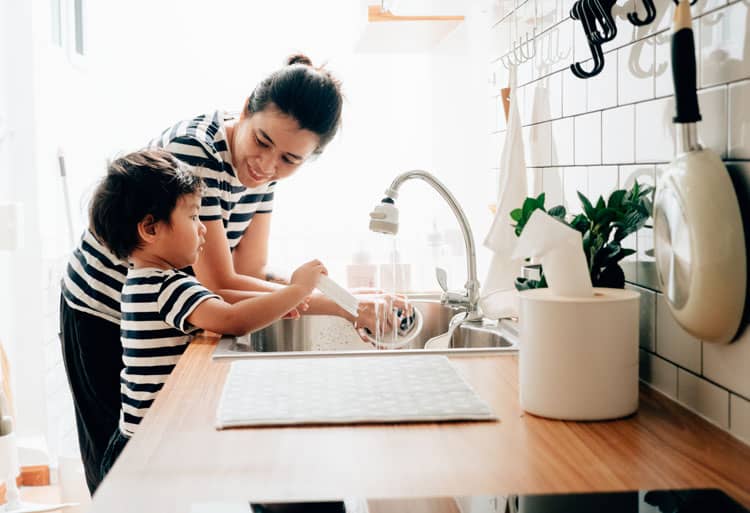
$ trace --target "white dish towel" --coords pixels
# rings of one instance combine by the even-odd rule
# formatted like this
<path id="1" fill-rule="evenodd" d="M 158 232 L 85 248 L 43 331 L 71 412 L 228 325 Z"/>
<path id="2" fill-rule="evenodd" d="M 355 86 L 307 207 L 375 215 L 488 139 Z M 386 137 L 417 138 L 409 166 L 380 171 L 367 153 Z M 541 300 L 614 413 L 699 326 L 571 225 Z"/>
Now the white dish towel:
<path id="1" fill-rule="evenodd" d="M 464 379 L 445 356 L 431 355 L 407 355 L 407 356 L 328 358 L 276 358 L 238 361 L 232 362 L 217 410 L 217 428 L 242 426 L 392 422 L 404 422 L 462 420 L 496 420 L 495 416 L 487 404 Z"/>
<path id="2" fill-rule="evenodd" d="M 481 291 L 480 306 L 485 316 L 489 318 L 498 319 L 502 317 L 518 316 L 518 299 L 514 284 L 515 278 L 520 275 L 523 259 L 513 259 L 512 255 L 517 239 L 511 224 L 510 212 L 521 206 L 528 193 L 524 148 L 517 97 L 516 66 L 511 66 L 510 71 L 510 105 L 507 130 L 500 161 L 498 202 L 494 219 L 483 244 L 493 252 L 487 276 Z"/>

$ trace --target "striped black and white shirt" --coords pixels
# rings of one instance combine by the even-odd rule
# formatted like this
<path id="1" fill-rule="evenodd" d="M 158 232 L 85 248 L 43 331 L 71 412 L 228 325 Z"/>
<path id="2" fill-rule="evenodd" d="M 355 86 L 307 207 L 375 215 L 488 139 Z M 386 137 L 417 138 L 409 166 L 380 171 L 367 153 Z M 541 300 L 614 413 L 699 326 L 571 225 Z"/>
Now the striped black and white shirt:
<path id="1" fill-rule="evenodd" d="M 128 437 L 132 436 L 138 425 L 150 407 L 183 353 L 190 339 L 190 333 L 196 330 L 186 320 L 199 304 L 210 298 L 220 298 L 203 286 L 193 277 L 181 271 L 151 268 L 129 269 L 122 293 L 121 307 L 122 317 L 120 327 L 124 367 L 121 373 L 121 409 L 119 426 L 122 433 Z"/>
<path id="2" fill-rule="evenodd" d="M 229 243 L 230 250 L 236 248 L 255 214 L 271 213 L 276 181 L 256 188 L 246 188 L 240 182 L 233 166 L 230 150 L 226 135 L 226 124 L 231 118 L 219 110 L 210 114 L 183 121 L 164 131 L 150 146 L 164 148 L 181 160 L 195 167 L 195 171 L 206 184 L 199 215 L 202 221 L 221 220 Z M 119 300 L 127 269 L 127 263 L 115 257 L 90 231 L 86 230 L 70 259 L 63 281 L 63 293 L 67 303 L 71 307 L 103 318 L 118 324 L 120 317 Z"/>

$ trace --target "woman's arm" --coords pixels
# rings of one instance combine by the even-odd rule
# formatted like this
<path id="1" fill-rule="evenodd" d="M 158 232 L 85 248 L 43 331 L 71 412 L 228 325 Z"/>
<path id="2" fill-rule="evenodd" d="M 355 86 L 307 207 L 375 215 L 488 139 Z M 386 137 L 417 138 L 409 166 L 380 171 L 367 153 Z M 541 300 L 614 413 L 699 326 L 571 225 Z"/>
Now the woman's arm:
<path id="1" fill-rule="evenodd" d="M 267 264 L 268 254 L 268 243 L 270 235 L 271 217 L 271 213 L 256 213 L 243 235 L 241 240 L 232 253 L 234 268 L 237 273 L 261 279 L 266 279 L 266 274 L 265 269 Z"/>
<path id="2" fill-rule="evenodd" d="M 235 268 L 233 259 L 221 220 L 203 221 L 207 231 L 205 238 L 206 242 L 200 257 L 193 267 L 197 279 L 208 288 L 215 291 L 224 289 L 243 290 L 268 292 L 278 290 L 283 286 L 270 283 L 252 276 L 241 274 Z M 255 224 L 255 219 L 251 224 Z"/>

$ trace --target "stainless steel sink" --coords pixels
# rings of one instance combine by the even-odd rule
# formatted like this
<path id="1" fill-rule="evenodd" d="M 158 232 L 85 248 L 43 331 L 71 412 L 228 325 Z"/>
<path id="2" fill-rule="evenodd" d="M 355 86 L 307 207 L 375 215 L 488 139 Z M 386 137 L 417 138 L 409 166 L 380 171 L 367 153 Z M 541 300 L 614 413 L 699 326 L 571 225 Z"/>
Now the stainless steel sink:
<path id="1" fill-rule="evenodd" d="M 451 318 L 456 312 L 449 307 L 441 305 L 435 295 L 410 296 L 410 303 L 421 311 L 424 321 L 421 333 L 404 348 L 391 350 L 376 349 L 360 339 L 350 323 L 340 318 L 332 316 L 305 316 L 298 320 L 280 320 L 261 330 L 242 337 L 227 336 L 221 339 L 214 352 L 213 359 L 234 358 L 290 356 L 311 356 L 356 355 L 367 355 L 375 351 L 379 354 L 439 353 L 446 354 L 465 354 L 509 352 L 517 352 L 517 328 L 515 323 L 510 321 L 473 321 L 462 324 L 454 332 L 448 349 L 424 349 L 425 343 L 432 337 L 446 332 Z"/>

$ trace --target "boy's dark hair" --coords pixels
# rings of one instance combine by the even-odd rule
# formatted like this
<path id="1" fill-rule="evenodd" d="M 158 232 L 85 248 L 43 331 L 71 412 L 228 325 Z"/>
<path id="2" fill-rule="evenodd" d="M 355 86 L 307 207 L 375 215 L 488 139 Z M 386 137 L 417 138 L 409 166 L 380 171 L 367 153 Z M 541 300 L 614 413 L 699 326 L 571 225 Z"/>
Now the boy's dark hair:
<path id="1" fill-rule="evenodd" d="M 160 149 L 150 149 L 131 153 L 116 159 L 109 165 L 106 177 L 102 179 L 95 191 L 91 201 L 89 215 L 90 223 L 89 228 L 118 258 L 125 259 L 136 249 L 140 247 L 142 242 L 138 234 L 137 224 L 150 214 L 155 222 L 162 221 L 170 222 L 170 217 L 179 197 L 186 194 L 202 193 L 203 184 L 200 178 L 194 174 L 189 166 L 181 162 L 168 152 Z"/>
<path id="2" fill-rule="evenodd" d="M 250 114 L 262 111 L 272 102 L 282 112 L 298 121 L 300 128 L 311 131 L 319 136 L 319 144 L 314 153 L 319 154 L 335 135 L 340 124 L 343 100 L 340 83 L 326 70 L 321 67 L 315 68 L 309 58 L 302 54 L 296 54 L 287 58 L 287 65 L 272 74 L 255 87 L 249 98 L 246 108 Z"/>

